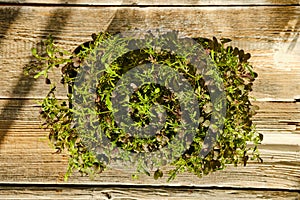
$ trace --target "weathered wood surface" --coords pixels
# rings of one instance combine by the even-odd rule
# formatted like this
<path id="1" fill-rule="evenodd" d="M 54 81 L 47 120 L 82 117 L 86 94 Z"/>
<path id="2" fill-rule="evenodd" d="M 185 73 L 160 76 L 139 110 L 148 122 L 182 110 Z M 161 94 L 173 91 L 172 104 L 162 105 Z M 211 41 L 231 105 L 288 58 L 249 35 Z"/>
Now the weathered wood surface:
<path id="1" fill-rule="evenodd" d="M 300 77 L 299 57 L 300 53 L 300 47 L 299 32 L 300 22 L 299 18 L 300 10 L 298 6 L 284 7 L 264 7 L 220 8 L 216 7 L 202 8 L 120 8 L 111 7 L 99 8 L 72 8 L 34 7 L 12 7 L 7 6 L 1 7 L 0 15 L 1 23 L 0 32 L 2 36 L 1 45 L 1 76 L 6 77 L 0 80 L 1 90 L 0 98 L 22 98 L 26 97 L 39 98 L 46 93 L 45 86 L 42 79 L 35 81 L 22 75 L 22 68 L 30 59 L 30 50 L 42 38 L 50 33 L 54 35 L 59 43 L 69 49 L 73 49 L 78 45 L 90 39 L 92 33 L 106 30 L 113 31 L 123 31 L 129 29 L 144 32 L 150 29 L 159 29 L 164 31 L 177 29 L 182 35 L 194 37 L 204 36 L 209 37 L 213 36 L 230 38 L 234 40 L 233 45 L 243 48 L 252 54 L 251 61 L 259 75 L 254 87 L 253 95 L 259 100 L 284 101 L 293 101 L 299 97 Z M 65 96 L 65 90 L 61 90 L 60 95 Z"/>
<path id="2" fill-rule="evenodd" d="M 0 1 L 1 2 L 17 2 L 22 4 L 15 6 L 0 6 L 0 176 L 0 199 L 29 199 L 46 197 L 54 199 L 107 199 L 106 192 L 116 199 L 211 199 L 242 199 L 261 199 L 265 198 L 280 199 L 299 199 L 300 177 L 300 101 L 300 43 L 299 39 L 300 15 L 299 1 L 269 1 L 255 0 L 250 3 L 264 6 L 246 6 L 244 1 L 239 0 L 233 1 L 168 1 L 162 2 L 130 1 L 114 2 L 80 0 L 66 2 L 73 5 L 38 7 L 32 3 L 41 3 L 36 0 L 20 1 Z M 261 107 L 254 119 L 259 131 L 264 134 L 264 142 L 260 147 L 264 164 L 252 162 L 246 167 L 231 167 L 200 179 L 190 174 L 182 174 L 173 182 L 173 186 L 191 186 L 208 187 L 207 189 L 159 188 L 145 188 L 139 184 L 156 185 L 168 185 L 166 178 L 156 181 L 151 177 L 143 176 L 138 180 L 131 180 L 131 169 L 107 171 L 93 181 L 75 174 L 68 181 L 73 184 L 103 184 L 92 188 L 52 187 L 48 190 L 41 186 L 7 187 L 6 183 L 62 183 L 67 164 L 67 154 L 53 154 L 54 150 L 48 146 L 47 131 L 39 129 L 38 106 L 34 99 L 41 99 L 45 94 L 47 89 L 42 79 L 36 80 L 23 76 L 22 68 L 31 58 L 29 50 L 50 33 L 54 35 L 60 45 L 71 50 L 80 44 L 90 39 L 92 33 L 102 31 L 123 31 L 129 29 L 133 30 L 137 29 L 142 32 L 152 29 L 169 30 L 178 30 L 184 36 L 226 37 L 234 40 L 233 44 L 244 49 L 252 54 L 251 61 L 259 75 L 254 87 L 253 95 L 258 99 L 254 103 Z M 245 4 L 239 7 L 216 6 L 206 7 L 149 7 L 145 8 L 133 7 L 112 7 L 108 5 L 130 5 L 134 3 L 148 5 L 174 4 L 179 5 L 219 5 L 223 3 L 229 5 Z M 60 87 L 59 94 L 61 98 L 65 97 L 66 90 Z M 82 4 L 107 5 L 98 7 L 87 7 Z M 132 188 L 117 187 L 131 183 Z M 216 189 L 215 186 L 228 187 L 228 190 Z M 102 186 L 109 183 L 117 185 L 107 188 Z M 50 0 L 46 3 L 61 3 L 57 0 Z M 280 191 L 263 191 L 274 188 Z M 296 4 L 293 6 L 285 6 L 289 4 Z M 260 192 L 254 189 L 261 188 Z M 60 75 L 56 73 L 57 80 Z M 137 183 L 140 187 L 135 189 Z"/>
<path id="3" fill-rule="evenodd" d="M 220 6 L 221 5 L 227 6 L 232 5 L 248 5 L 246 6 L 253 5 L 284 5 L 282 6 L 291 5 L 295 5 L 299 4 L 299 0 L 253 0 L 249 1 L 239 0 L 210 0 L 167 0 L 163 1 L 159 0 L 115 0 L 110 1 L 102 0 L 67 0 L 63 1 L 59 0 L 49 0 L 45 1 L 37 0 L 1 0 L 0 3 L 14 3 L 24 5 L 32 3 L 37 4 L 50 4 L 63 5 L 67 4 L 68 6 L 73 5 L 110 5 L 108 6 L 115 5 L 128 5 L 132 6 L 149 5 L 156 5 L 160 6 L 164 5 L 168 6 L 173 5 L 205 5 L 207 6 L 216 5 Z"/>
<path id="4" fill-rule="evenodd" d="M 0 100 L 0 106 L 6 105 L 8 101 L 10 101 L 10 105 L 0 119 L 0 133 L 6 133 L 5 138 L 1 138 L 0 151 L 0 180 L 3 182 L 62 182 L 67 165 L 67 154 L 54 154 L 55 151 L 49 147 L 49 143 L 47 139 L 47 131 L 39 128 L 41 123 L 38 117 L 39 106 L 34 100 L 8 100 Z M 299 175 L 300 173 L 300 134 L 295 134 L 286 132 L 280 133 L 280 130 L 265 130 L 263 145 L 260 146 L 262 157 L 265 163 L 261 164 L 253 162 L 246 167 L 230 167 L 224 171 L 221 171 L 200 179 L 192 175 L 186 174 L 180 176 L 173 184 L 188 185 L 229 186 L 259 188 L 267 188 L 296 189 L 300 187 Z M 150 177 L 143 177 L 139 180 L 131 180 L 130 174 L 133 172 L 129 169 L 124 169 L 124 171 L 114 170 L 107 171 L 94 181 L 97 183 L 117 183 L 122 184 L 126 183 L 137 184 L 167 184 L 165 179 L 157 182 Z M 265 103 L 265 110 L 259 110 L 257 116 L 262 123 L 262 117 L 270 115 L 273 111 L 273 107 L 284 103 L 272 102 L 255 102 L 260 106 Z M 77 176 L 70 177 L 70 182 L 76 183 L 91 182 L 88 178 Z M 277 113 L 273 120 L 276 128 L 276 121 L 279 125 L 280 119 L 285 119 L 288 113 Z M 290 110 L 294 109 L 299 103 L 290 103 Z M 268 120 L 265 125 L 267 127 Z"/>
<path id="5" fill-rule="evenodd" d="M 231 199 L 238 200 L 242 199 L 253 200 L 267 199 L 278 200 L 297 200 L 300 198 L 300 194 L 296 192 L 259 190 L 259 191 L 251 190 L 253 191 L 245 190 L 235 190 L 228 188 L 217 188 L 213 191 L 209 188 L 198 188 L 188 187 L 184 188 L 180 187 L 161 187 L 145 186 L 141 188 L 135 188 L 131 186 L 121 187 L 112 186 L 108 185 L 95 187 L 89 186 L 84 187 L 80 186 L 77 187 L 73 185 L 70 186 L 66 185 L 45 186 L 41 185 L 31 186 L 26 186 L 26 192 L 24 189 L 24 185 L 17 187 L 0 187 L 0 199 L 12 199 L 17 200 L 21 199 L 32 200 L 39 199 L 46 196 L 49 198 L 57 200 L 64 200 L 68 199 L 73 200 L 97 200 L 118 199 L 135 200 L 140 199 L 151 200 L 155 199 L 168 200 L 179 200 L 183 199 L 192 200 L 207 200 L 211 199 L 218 200 Z"/>
<path id="6" fill-rule="evenodd" d="M 263 165 L 255 162 L 251 162 L 245 167 L 240 166 L 236 167 L 230 166 L 223 171 L 216 172 L 200 179 L 193 175 L 187 173 L 179 175 L 172 183 L 166 183 L 166 176 L 160 180 L 154 180 L 153 177 L 142 176 L 137 180 L 133 180 L 130 175 L 134 172 L 133 169 L 113 169 L 106 171 L 91 182 L 105 184 L 109 183 L 124 184 L 151 184 L 166 185 L 170 184 L 181 185 L 211 186 L 240 187 L 240 188 L 299 189 L 300 185 L 299 178 L 300 169 L 299 146 L 286 144 L 266 144 L 260 146 L 262 157 L 264 161 Z M 1 144 L 1 167 L 0 172 L 1 178 L 1 182 L 41 182 L 45 183 L 58 182 L 63 182 L 63 177 L 65 173 L 67 164 L 67 156 L 64 154 L 54 154 L 54 150 L 49 149 L 48 142 L 43 134 L 31 130 L 25 126 L 25 130 L 23 134 L 19 136 L 15 135 L 8 136 L 7 142 Z M 77 173 L 69 179 L 69 183 L 91 183 L 90 179 L 86 177 L 80 177 Z M 284 143 L 286 135 L 278 135 Z M 169 169 L 166 166 L 164 170 Z"/>
<path id="7" fill-rule="evenodd" d="M 286 103 L 272 104 L 274 113 L 270 113 L 261 121 L 257 121 L 259 128 L 269 130 L 291 132 L 296 131 L 299 124 L 299 110 L 294 101 L 299 98 L 300 90 L 300 65 L 299 18 L 299 7 L 270 7 L 221 8 L 172 8 L 171 10 L 162 8 L 145 8 L 141 9 L 135 8 L 85 8 L 21 7 L 8 7 L 1 7 L 1 23 L 0 32 L 2 36 L 0 54 L 1 77 L 5 77 L 0 80 L 1 90 L 0 99 L 20 98 L 20 105 L 23 98 L 41 98 L 46 94 L 47 88 L 43 79 L 36 80 L 23 76 L 22 68 L 30 59 L 30 50 L 43 37 L 51 33 L 55 36 L 60 44 L 71 50 L 85 41 L 90 40 L 90 35 L 94 32 L 106 30 L 114 31 L 138 28 L 141 31 L 159 28 L 166 30 L 176 29 L 181 31 L 183 35 L 195 37 L 200 36 L 215 36 L 233 38 L 236 46 L 241 47 L 252 54 L 251 61 L 259 75 L 255 82 L 253 95 L 260 101 L 276 101 L 280 102 L 291 101 Z M 275 122 L 276 127 L 274 128 L 274 119 L 279 112 L 282 116 L 280 121 Z M 63 99 L 67 91 L 61 87 L 59 94 Z M 263 110 L 265 104 L 261 103 L 261 109 Z M 4 104 L 3 110 L 8 109 Z M 8 115 L 3 111 L 2 115 Z"/>

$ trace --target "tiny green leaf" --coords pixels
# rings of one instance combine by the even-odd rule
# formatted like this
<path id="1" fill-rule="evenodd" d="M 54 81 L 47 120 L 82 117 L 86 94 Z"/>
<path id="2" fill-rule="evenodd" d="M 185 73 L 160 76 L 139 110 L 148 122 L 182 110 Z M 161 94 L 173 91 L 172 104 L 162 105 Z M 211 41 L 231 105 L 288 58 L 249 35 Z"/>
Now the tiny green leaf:
<path id="1" fill-rule="evenodd" d="M 36 48 L 32 48 L 32 50 L 31 51 L 33 56 L 36 56 L 37 54 L 37 49 Z"/>
<path id="2" fill-rule="evenodd" d="M 161 170 L 157 169 L 154 173 L 154 179 L 156 180 L 162 177 L 163 177 L 163 172 Z"/>

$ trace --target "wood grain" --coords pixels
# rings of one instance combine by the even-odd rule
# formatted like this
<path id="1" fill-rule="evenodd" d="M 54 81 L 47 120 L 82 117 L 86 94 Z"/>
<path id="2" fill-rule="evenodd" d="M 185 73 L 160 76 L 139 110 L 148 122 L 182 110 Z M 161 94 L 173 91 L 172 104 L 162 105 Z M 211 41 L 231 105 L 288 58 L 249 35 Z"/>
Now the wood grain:
<path id="1" fill-rule="evenodd" d="M 254 162 L 250 162 L 246 167 L 238 166 L 239 167 L 228 166 L 225 170 L 212 173 L 212 174 L 199 178 L 191 174 L 187 173 L 180 174 L 175 180 L 170 183 L 166 182 L 167 174 L 161 180 L 155 180 L 151 177 L 141 175 L 139 179 L 135 180 L 131 179 L 131 174 L 134 173 L 134 169 L 118 166 L 118 169 L 111 169 L 104 172 L 93 180 L 86 177 L 82 177 L 76 173 L 69 178 L 69 183 L 84 184 L 116 184 L 120 185 L 129 184 L 172 185 L 206 186 L 213 187 L 213 186 L 226 187 L 278 189 L 299 189 L 300 185 L 299 179 L 300 165 L 299 145 L 260 145 L 261 153 L 265 163 L 261 164 Z M 1 183 L 9 182 L 24 183 L 28 182 L 51 183 L 63 182 L 63 177 L 66 171 L 67 163 L 67 154 L 53 154 L 55 150 L 51 150 L 48 146 L 48 142 L 44 138 L 36 136 L 34 137 L 21 138 L 9 136 L 9 143 L 1 144 L 0 171 Z M 171 168 L 167 166 L 162 168 L 165 173 Z M 283 140 L 287 136 L 281 136 Z"/>
<path id="2" fill-rule="evenodd" d="M 34 199 L 38 198 L 67 199 L 108 199 L 107 192 L 114 199 L 243 199 L 299 199 L 300 177 L 300 102 L 300 40 L 299 0 L 282 1 L 278 0 L 271 1 L 255 0 L 250 3 L 239 0 L 219 1 L 180 1 L 176 0 L 147 2 L 142 0 L 138 1 L 89 1 L 85 0 L 71 1 L 48 0 L 43 6 L 37 5 L 42 3 L 35 0 L 20 1 L 2 0 L 0 10 L 0 178 L 0 199 Z M 23 75 L 23 66 L 31 60 L 30 49 L 37 46 L 38 42 L 50 33 L 54 36 L 59 45 L 69 50 L 73 50 L 80 44 L 89 40 L 92 33 L 102 31 L 124 31 L 129 29 L 143 33 L 150 29 L 165 32 L 169 30 L 178 30 L 182 36 L 195 37 L 223 37 L 233 39 L 232 45 L 237 46 L 252 54 L 251 61 L 259 75 L 252 94 L 258 99 L 254 103 L 261 108 L 253 119 L 259 132 L 264 133 L 264 141 L 260 148 L 264 163 L 251 162 L 245 167 L 240 166 L 236 167 L 230 166 L 224 170 L 199 178 L 187 173 L 181 175 L 171 183 L 166 183 L 166 176 L 156 182 L 152 177 L 142 176 L 137 181 L 130 178 L 133 169 L 109 169 L 93 180 L 75 173 L 69 180 L 70 185 L 62 187 L 53 185 L 49 190 L 48 184 L 63 183 L 63 177 L 67 167 L 68 157 L 67 153 L 55 154 L 47 139 L 47 130 L 39 129 L 40 121 L 38 114 L 40 108 L 35 100 L 43 98 L 48 88 L 43 79 L 35 80 Z M 65 98 L 66 88 L 58 87 L 58 98 Z M 53 78 L 59 82 L 60 73 L 53 73 Z M 35 186 L 25 185 L 29 183 L 37 183 L 42 185 Z M 8 186 L 8 183 L 21 184 Z M 175 5 L 170 7 L 157 5 Z M 183 188 L 196 186 L 200 188 Z M 163 170 L 168 171 L 168 165 Z M 89 184 L 95 184 L 88 189 Z M 215 186 L 228 188 L 223 189 Z"/>
<path id="3" fill-rule="evenodd" d="M 89 186 L 81 187 L 83 186 L 74 187 L 74 185 L 69 186 L 67 185 L 47 187 L 42 185 L 32 186 L 27 186 L 25 191 L 24 186 L 15 187 L 11 186 L 7 187 L 0 186 L 0 199 L 13 199 L 17 200 L 21 199 L 34 200 L 47 196 L 47 199 L 64 200 L 68 199 L 85 200 L 89 199 L 92 200 L 123 199 L 132 200 L 142 199 L 147 200 L 159 199 L 164 200 L 179 200 L 183 199 L 192 200 L 207 200 L 205 199 L 228 200 L 234 199 L 238 200 L 242 199 L 257 200 L 263 199 L 286 200 L 298 200 L 300 197 L 299 193 L 295 192 L 281 191 L 257 191 L 226 189 L 217 189 L 205 188 L 200 189 L 191 187 L 192 188 L 170 187 L 155 187 L 135 188 L 135 185 L 125 187 L 105 186 Z"/>
<path id="4" fill-rule="evenodd" d="M 145 32 L 150 29 L 159 29 L 163 31 L 172 30 L 178 30 L 183 36 L 196 37 L 203 36 L 210 37 L 215 36 L 219 38 L 225 37 L 234 39 L 233 45 L 244 49 L 252 54 L 251 61 L 259 75 L 254 87 L 253 95 L 259 100 L 274 101 L 293 101 L 299 97 L 300 87 L 299 83 L 300 73 L 299 62 L 300 62 L 299 19 L 300 7 L 259 7 L 237 8 L 175 8 L 171 9 L 163 8 L 82 8 L 24 7 L 16 9 L 15 7 L 1 7 L 0 22 L 5 25 L 0 27 L 0 33 L 3 32 L 8 19 L 15 17 L 14 21 L 10 23 L 7 32 L 2 36 L 0 52 L 1 57 L 0 62 L 1 77 L 0 84 L 2 88 L 0 98 L 21 98 L 25 97 L 36 98 L 43 96 L 48 86 L 44 84 L 42 79 L 35 81 L 22 75 L 23 66 L 30 60 L 30 49 L 35 46 L 40 40 L 50 33 L 54 35 L 58 43 L 67 49 L 72 50 L 82 43 L 89 40 L 92 33 L 106 30 L 114 32 L 127 30 L 129 28 L 134 31 Z M 58 94 L 65 97 L 65 89 L 60 89 Z M 19 83 L 17 89 L 15 83 Z"/>
<path id="5" fill-rule="evenodd" d="M 0 101 L 0 107 L 7 104 L 7 100 L 12 103 L 7 109 L 6 116 L 0 119 L 0 133 L 6 132 L 4 140 L 0 143 L 0 181 L 5 182 L 41 182 L 45 183 L 62 182 L 66 171 L 68 155 L 64 153 L 60 154 L 54 154 L 55 150 L 50 148 L 47 136 L 49 131 L 40 129 L 40 121 L 38 115 L 40 107 L 33 99 L 21 100 L 14 100 L 8 99 Z M 181 175 L 171 184 L 182 185 L 212 186 L 237 187 L 266 188 L 296 189 L 300 187 L 299 177 L 300 171 L 300 134 L 294 134 L 286 130 L 282 133 L 276 129 L 276 119 L 279 125 L 281 113 L 279 109 L 277 114 L 273 113 L 273 116 L 279 115 L 273 119 L 273 124 L 275 131 L 260 128 L 259 131 L 263 130 L 264 135 L 264 139 L 263 143 L 260 147 L 262 157 L 265 162 L 261 164 L 251 161 L 247 167 L 237 167 L 229 166 L 225 171 L 220 171 L 200 179 L 190 174 L 186 173 Z M 156 184 L 169 185 L 166 181 L 166 177 L 156 182 L 152 177 L 143 176 L 138 180 L 133 180 L 130 176 L 133 172 L 131 168 L 118 169 L 107 170 L 92 182 L 94 183 L 141 184 Z M 258 112 L 257 116 L 262 115 L 259 121 L 263 123 L 262 116 L 274 111 L 274 107 L 280 108 L 280 104 L 286 104 L 275 102 L 264 103 L 256 102 L 262 108 Z M 70 183 L 91 183 L 90 179 L 76 174 L 69 179 Z M 289 103 L 287 109 L 293 110 L 300 104 L 296 103 Z M 12 119 L 14 123 L 7 125 Z M 165 167 L 165 172 L 170 167 Z M 283 119 L 287 116 L 283 115 Z"/>
<path id="6" fill-rule="evenodd" d="M 63 1 L 59 0 L 48 0 L 44 1 L 34 0 L 1 0 L 0 3 L 14 3 L 20 5 L 33 4 L 31 3 L 50 5 L 48 4 L 64 5 L 68 6 L 73 5 L 87 6 L 88 5 L 126 5 L 133 6 L 150 5 L 160 6 L 164 5 L 168 6 L 173 5 L 180 6 L 193 5 L 219 5 L 217 6 L 223 5 L 227 6 L 228 5 L 248 5 L 246 6 L 253 5 L 284 5 L 299 4 L 299 0 L 254 0 L 250 1 L 236 0 L 225 0 L 227 1 L 219 0 L 167 0 L 163 1 L 159 0 L 151 0 L 153 1 L 145 0 L 115 0 L 111 1 L 99 0 L 67 0 Z"/>
<path id="7" fill-rule="evenodd" d="M 300 134 L 300 102 L 267 102 L 253 101 L 252 104 L 260 107 L 253 119 L 254 125 L 255 123 L 258 132 L 265 134 L 275 134 L 279 133 L 284 134 Z M 1 111 L 0 120 L 0 129 L 2 133 L 6 131 L 12 132 L 16 132 L 19 134 L 23 131 L 22 128 L 24 129 L 40 122 L 39 116 L 40 106 L 39 102 L 43 99 L 2 99 L 0 102 L 0 113 Z M 8 122 L 13 122 L 10 126 Z M 17 122 L 18 126 L 13 125 Z M 27 124 L 28 121 L 31 124 Z"/>

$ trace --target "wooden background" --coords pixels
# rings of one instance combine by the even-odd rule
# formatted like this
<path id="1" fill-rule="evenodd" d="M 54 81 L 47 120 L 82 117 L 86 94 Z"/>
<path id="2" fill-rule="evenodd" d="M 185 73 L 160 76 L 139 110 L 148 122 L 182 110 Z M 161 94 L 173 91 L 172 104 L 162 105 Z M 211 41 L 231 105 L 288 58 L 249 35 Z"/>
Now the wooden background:
<path id="1" fill-rule="evenodd" d="M 203 199 L 288 199 L 295 200 L 300 199 L 300 41 L 300 0 L 253 0 L 248 2 L 241 0 L 155 0 L 151 1 L 141 0 L 62 0 L 49 0 L 45 1 L 33 0 L 0 0 L 0 199 Z M 255 82 L 253 94 L 257 99 L 253 103 L 259 106 L 260 110 L 254 119 L 258 131 L 264 134 L 264 140 L 260 148 L 264 163 L 251 162 L 247 167 L 229 167 L 225 170 L 204 177 L 200 179 L 190 174 L 182 174 L 174 181 L 168 184 L 165 177 L 156 181 L 151 177 L 143 176 L 138 180 L 131 180 L 131 170 L 112 170 L 104 172 L 100 177 L 92 181 L 77 174 L 71 177 L 68 182 L 64 182 L 63 178 L 67 165 L 67 154 L 54 154 L 47 140 L 47 131 L 39 129 L 40 120 L 38 116 L 40 107 L 35 100 L 43 98 L 47 89 L 42 79 L 36 80 L 23 75 L 22 67 L 32 59 L 30 49 L 50 33 L 55 37 L 57 42 L 65 48 L 71 50 L 80 44 L 89 40 L 92 33 L 102 31 L 123 31 L 127 29 L 145 31 L 150 29 L 177 30 L 184 36 L 199 37 L 225 37 L 233 39 L 232 45 L 237 46 L 252 54 L 251 61 L 259 75 Z M 66 92 L 65 88 L 59 88 L 60 97 L 64 97 Z"/>

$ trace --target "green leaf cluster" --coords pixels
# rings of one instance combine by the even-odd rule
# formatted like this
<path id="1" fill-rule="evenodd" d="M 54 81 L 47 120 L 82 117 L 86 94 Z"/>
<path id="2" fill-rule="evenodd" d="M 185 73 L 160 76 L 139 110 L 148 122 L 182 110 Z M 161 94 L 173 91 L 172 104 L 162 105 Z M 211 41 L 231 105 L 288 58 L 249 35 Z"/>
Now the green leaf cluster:
<path id="1" fill-rule="evenodd" d="M 74 52 L 68 52 L 58 47 L 51 36 L 43 43 L 45 48 L 41 53 L 36 49 L 31 50 L 35 59 L 23 68 L 25 73 L 36 77 L 44 76 L 46 84 L 50 85 L 48 94 L 41 104 L 41 110 L 40 114 L 44 122 L 42 127 L 50 130 L 49 139 L 54 147 L 58 152 L 66 151 L 69 156 L 69 165 L 66 178 L 75 170 L 93 176 L 108 168 L 111 160 L 124 159 L 131 159 L 125 154 L 115 156 L 113 148 L 95 145 L 100 138 L 107 137 L 114 147 L 118 147 L 128 152 L 141 153 L 153 152 L 161 149 L 175 139 L 181 116 L 179 97 L 163 86 L 156 84 L 146 83 L 138 88 L 132 84 L 136 91 L 132 94 L 123 94 L 128 96 L 130 106 L 129 115 L 135 122 L 134 126 L 145 127 L 154 119 L 150 108 L 159 103 L 166 112 L 167 116 L 165 124 L 160 131 L 151 136 L 136 137 L 134 132 L 127 132 L 119 128 L 115 122 L 111 96 L 118 80 L 128 71 L 138 65 L 146 64 L 163 65 L 173 68 L 187 80 L 193 88 L 199 104 L 200 117 L 192 119 L 200 123 L 192 143 L 184 152 L 171 163 L 173 169 L 169 171 L 169 180 L 174 179 L 178 173 L 188 171 L 200 176 L 207 174 L 214 171 L 224 169 L 227 164 L 246 165 L 249 159 L 255 159 L 262 161 L 259 155 L 257 147 L 262 140 L 262 135 L 257 133 L 251 119 L 257 108 L 251 104 L 250 97 L 254 80 L 257 76 L 248 60 L 252 57 L 243 50 L 226 45 L 231 39 L 201 38 L 195 38 L 195 41 L 203 47 L 205 52 L 212 60 L 220 74 L 226 95 L 226 117 L 221 121 L 225 123 L 221 130 L 217 130 L 220 134 L 209 153 L 204 157 L 199 156 L 205 137 L 210 126 L 210 121 L 213 109 L 207 84 L 201 74 L 197 74 L 187 57 L 176 54 L 169 49 L 162 49 L 153 47 L 153 37 L 146 37 L 144 41 L 149 44 L 146 48 L 128 52 L 128 45 L 135 45 L 136 40 L 113 37 L 108 33 L 92 34 L 93 40 L 85 43 L 77 48 Z M 91 93 L 86 83 L 75 87 L 74 82 L 75 78 L 81 78 L 81 70 L 85 70 L 87 55 L 90 61 L 87 74 L 98 74 L 97 86 L 95 90 L 94 107 L 88 106 L 83 110 L 75 110 L 74 92 L 80 95 L 83 103 Z M 160 159 L 154 159 L 146 163 L 142 161 L 136 171 L 151 175 L 150 169 L 156 169 L 153 173 L 154 180 L 163 177 L 163 172 L 159 169 L 165 164 Z M 56 84 L 64 84 L 69 90 L 66 101 L 55 98 Z M 61 70 L 62 77 L 59 83 L 49 80 L 48 73 L 52 70 Z M 174 144 L 174 154 L 165 152 L 166 156 L 172 158 L 175 154 L 186 147 L 180 142 Z M 172 42 L 172 37 L 178 39 L 177 33 L 166 33 L 170 41 L 159 40 L 162 42 Z M 92 129 L 96 132 L 83 134 L 78 132 L 78 127 L 82 129 Z M 95 64 L 103 63 L 103 71 L 95 71 Z M 106 51 L 112 54 L 104 54 L 98 46 L 105 46 Z M 74 124 L 74 115 L 83 117 Z M 123 56 L 117 57 L 112 57 L 119 54 Z M 189 98 L 184 100 L 189 103 Z M 185 140 L 183 135 L 180 140 Z"/>

